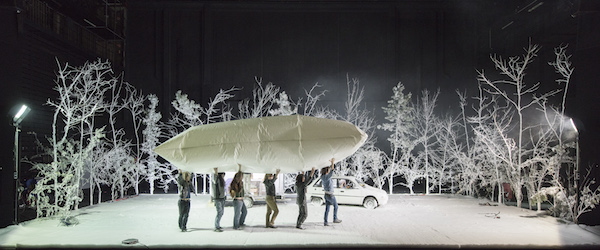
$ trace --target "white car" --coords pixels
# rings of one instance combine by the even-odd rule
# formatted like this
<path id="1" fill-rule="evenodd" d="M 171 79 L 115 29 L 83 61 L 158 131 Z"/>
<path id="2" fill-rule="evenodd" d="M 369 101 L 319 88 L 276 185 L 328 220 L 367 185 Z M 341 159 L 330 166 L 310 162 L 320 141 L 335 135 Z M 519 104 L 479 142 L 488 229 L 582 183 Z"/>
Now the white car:
<path id="1" fill-rule="evenodd" d="M 361 205 L 369 209 L 373 209 L 379 206 L 384 205 L 388 202 L 388 194 L 383 190 L 375 188 L 355 179 L 354 177 L 348 176 L 333 176 L 332 180 L 334 188 L 334 194 L 338 204 L 342 204 Z M 307 186 L 307 198 L 310 198 L 312 204 L 319 206 L 324 203 L 324 190 L 320 178 L 317 179 L 317 180 Z"/>

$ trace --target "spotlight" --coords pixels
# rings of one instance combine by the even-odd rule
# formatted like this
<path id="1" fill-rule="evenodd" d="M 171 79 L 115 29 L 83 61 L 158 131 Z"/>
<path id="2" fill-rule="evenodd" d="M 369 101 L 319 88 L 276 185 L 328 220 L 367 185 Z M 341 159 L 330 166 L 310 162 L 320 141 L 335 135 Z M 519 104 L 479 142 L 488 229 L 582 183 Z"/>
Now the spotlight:
<path id="1" fill-rule="evenodd" d="M 578 130 L 574 122 L 573 118 L 569 118 L 569 123 L 576 133 L 578 134 Z"/>
<path id="2" fill-rule="evenodd" d="M 18 112 L 15 115 L 13 119 L 13 123 L 17 126 L 18 126 L 31 110 L 27 105 L 22 105 Z"/>

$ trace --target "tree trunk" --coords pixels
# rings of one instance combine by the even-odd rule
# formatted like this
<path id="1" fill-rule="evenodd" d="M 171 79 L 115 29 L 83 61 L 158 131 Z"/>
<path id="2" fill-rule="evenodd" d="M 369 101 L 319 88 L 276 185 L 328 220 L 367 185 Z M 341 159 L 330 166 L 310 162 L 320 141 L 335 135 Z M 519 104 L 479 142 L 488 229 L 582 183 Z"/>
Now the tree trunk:
<path id="1" fill-rule="evenodd" d="M 425 168 L 426 186 L 426 195 L 429 195 L 430 193 L 429 173 L 429 169 L 428 154 L 428 149 L 427 145 L 424 145 L 425 149 Z"/>
<path id="2" fill-rule="evenodd" d="M 515 197 L 517 201 L 517 207 L 520 208 L 521 208 L 523 197 L 523 196 L 522 192 L 521 187 L 512 188 L 515 195 Z"/>
<path id="3" fill-rule="evenodd" d="M 392 194 L 393 194 L 393 183 L 394 185 L 393 180 L 393 174 L 390 170 L 389 185 L 389 193 Z"/>
<path id="4" fill-rule="evenodd" d="M 500 204 L 504 203 L 503 202 L 504 191 L 503 188 L 501 181 L 498 181 L 498 198 L 497 202 Z"/>
<path id="5" fill-rule="evenodd" d="M 440 174 L 440 179 L 438 187 L 439 188 L 438 193 L 438 194 L 442 194 L 442 184 L 443 172 L 443 168 Z"/>
<path id="6" fill-rule="evenodd" d="M 100 204 L 102 201 L 102 191 L 101 186 L 99 182 L 97 182 L 98 191 L 99 193 L 98 197 L 98 201 L 97 204 Z"/>
<path id="7" fill-rule="evenodd" d="M 135 180 L 134 186 L 133 184 L 134 190 L 136 195 L 139 195 L 139 186 L 141 181 L 138 179 L 140 178 L 139 173 L 133 178 L 137 178 Z M 136 165 L 137 167 L 137 164 Z"/>
<path id="8" fill-rule="evenodd" d="M 150 187 L 150 194 L 153 195 L 154 193 L 155 185 L 154 187 L 154 182 L 155 178 L 152 176 L 148 178 L 148 180 Z"/>

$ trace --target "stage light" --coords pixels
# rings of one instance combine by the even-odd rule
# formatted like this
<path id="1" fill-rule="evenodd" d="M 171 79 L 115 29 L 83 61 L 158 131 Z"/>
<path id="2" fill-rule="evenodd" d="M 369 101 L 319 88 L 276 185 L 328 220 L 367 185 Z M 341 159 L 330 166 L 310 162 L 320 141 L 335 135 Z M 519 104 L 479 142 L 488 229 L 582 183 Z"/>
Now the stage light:
<path id="1" fill-rule="evenodd" d="M 578 134 L 578 130 L 572 118 L 569 118 L 569 123 L 577 134 Z"/>
<path id="2" fill-rule="evenodd" d="M 31 109 L 26 105 L 22 105 L 18 112 L 15 115 L 13 119 L 13 121 L 15 125 L 19 125 L 22 121 L 27 115 L 30 111 Z"/>

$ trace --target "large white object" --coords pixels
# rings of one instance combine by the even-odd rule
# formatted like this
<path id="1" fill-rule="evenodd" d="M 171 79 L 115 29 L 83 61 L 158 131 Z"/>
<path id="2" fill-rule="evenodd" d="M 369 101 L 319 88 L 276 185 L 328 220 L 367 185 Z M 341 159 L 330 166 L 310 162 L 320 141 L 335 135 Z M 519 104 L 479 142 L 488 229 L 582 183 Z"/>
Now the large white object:
<path id="1" fill-rule="evenodd" d="M 238 164 L 242 164 L 242 171 L 252 173 L 274 173 L 276 169 L 280 169 L 282 173 L 289 173 L 309 170 L 313 167 L 319 168 L 329 166 L 331 158 L 335 158 L 336 162 L 340 161 L 354 153 L 367 140 L 367 134 L 349 122 L 298 115 L 256 118 L 223 122 L 197 126 L 191 128 L 172 138 L 155 148 L 155 152 L 182 170 L 198 173 L 212 173 L 217 166 L 219 172 L 238 171 Z"/>

